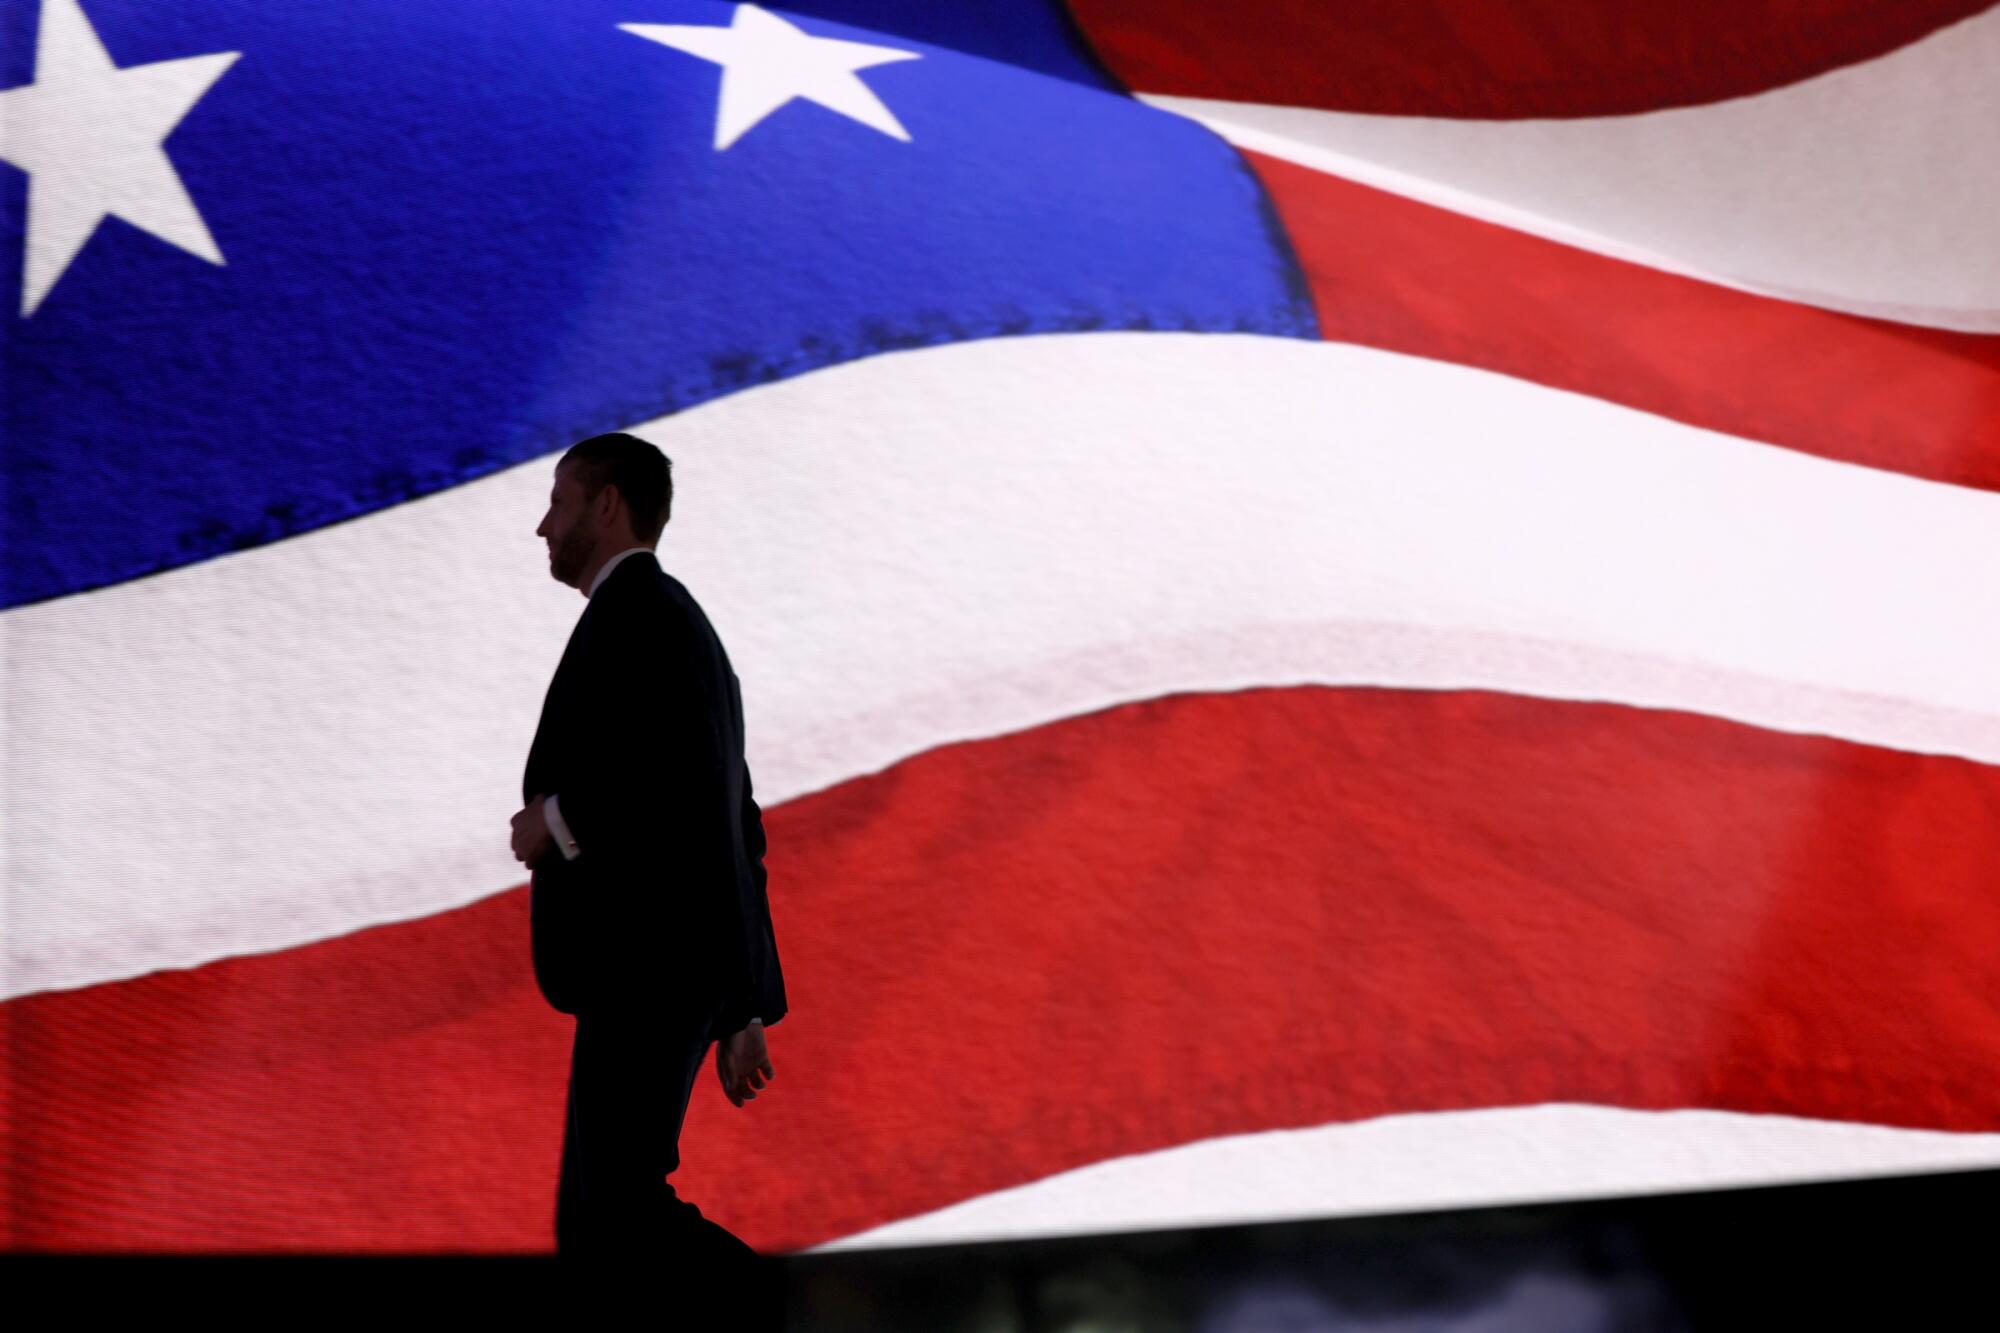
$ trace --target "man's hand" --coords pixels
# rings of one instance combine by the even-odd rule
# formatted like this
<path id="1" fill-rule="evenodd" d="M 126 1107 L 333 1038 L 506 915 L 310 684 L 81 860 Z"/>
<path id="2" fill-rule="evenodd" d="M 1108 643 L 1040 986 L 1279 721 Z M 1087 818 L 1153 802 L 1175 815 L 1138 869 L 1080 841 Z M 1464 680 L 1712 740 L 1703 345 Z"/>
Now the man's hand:
<path id="1" fill-rule="evenodd" d="M 758 1090 L 764 1088 L 775 1076 L 761 1019 L 752 1019 L 746 1028 L 717 1042 L 716 1069 L 726 1094 L 732 1102 L 739 1107 L 756 1098 Z"/>
<path id="2" fill-rule="evenodd" d="M 531 868 L 553 848 L 553 837 L 546 820 L 543 795 L 537 794 L 532 800 L 512 817 L 512 851 L 517 860 Z"/>

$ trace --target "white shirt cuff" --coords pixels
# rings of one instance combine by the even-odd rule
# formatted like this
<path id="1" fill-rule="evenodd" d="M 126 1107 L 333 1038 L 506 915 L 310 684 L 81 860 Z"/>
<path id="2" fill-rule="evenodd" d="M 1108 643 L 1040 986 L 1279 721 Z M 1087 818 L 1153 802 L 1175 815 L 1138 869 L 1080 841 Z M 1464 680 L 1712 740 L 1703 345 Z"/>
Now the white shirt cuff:
<path id="1" fill-rule="evenodd" d="M 547 823 L 559 849 L 566 860 L 575 860 L 580 854 L 580 850 L 561 816 L 556 796 L 550 795 L 544 799 L 544 812 Z"/>

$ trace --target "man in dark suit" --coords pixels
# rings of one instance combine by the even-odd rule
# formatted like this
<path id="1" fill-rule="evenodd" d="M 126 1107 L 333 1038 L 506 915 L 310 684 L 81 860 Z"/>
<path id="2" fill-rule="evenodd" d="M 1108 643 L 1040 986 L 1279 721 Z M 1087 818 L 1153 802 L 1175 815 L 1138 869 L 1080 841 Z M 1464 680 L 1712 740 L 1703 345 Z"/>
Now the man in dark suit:
<path id="1" fill-rule="evenodd" d="M 663 571 L 652 551 L 671 512 L 671 465 L 652 444 L 615 433 L 580 441 L 558 462 L 548 510 L 536 532 L 548 545 L 552 576 L 588 597 L 550 686 L 526 765 L 523 808 L 512 819 L 514 853 L 532 872 L 532 949 L 538 984 L 550 1005 L 577 1018 L 555 1225 L 559 1254 L 621 1258 L 651 1271 L 667 1266 L 722 1281 L 755 1273 L 756 1252 L 678 1197 L 665 1177 L 679 1165 L 677 1141 L 694 1082 L 711 1041 L 719 1079 L 733 1104 L 746 1105 L 775 1077 L 764 1032 L 787 1008 L 766 895 L 765 835 L 745 762 L 739 682 L 711 625 L 684 585 Z"/>

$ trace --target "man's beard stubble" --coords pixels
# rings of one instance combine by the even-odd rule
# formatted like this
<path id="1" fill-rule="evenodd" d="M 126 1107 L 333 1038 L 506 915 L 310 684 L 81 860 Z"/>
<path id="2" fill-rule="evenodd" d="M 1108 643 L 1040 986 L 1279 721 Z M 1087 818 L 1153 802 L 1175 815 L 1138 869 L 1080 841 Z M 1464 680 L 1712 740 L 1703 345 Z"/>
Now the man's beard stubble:
<path id="1" fill-rule="evenodd" d="M 550 552 L 551 575 L 558 581 L 572 587 L 580 586 L 580 577 L 588 557 L 589 544 L 580 524 L 562 533 L 551 543 Z"/>

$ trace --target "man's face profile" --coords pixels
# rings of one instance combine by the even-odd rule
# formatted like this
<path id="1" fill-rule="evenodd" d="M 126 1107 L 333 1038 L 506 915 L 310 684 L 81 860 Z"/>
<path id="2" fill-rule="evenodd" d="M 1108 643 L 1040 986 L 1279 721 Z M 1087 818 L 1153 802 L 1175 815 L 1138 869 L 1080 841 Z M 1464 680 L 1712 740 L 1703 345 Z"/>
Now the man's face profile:
<path id="1" fill-rule="evenodd" d="M 571 468 L 559 465 L 556 470 L 548 509 L 535 532 L 547 542 L 552 577 L 565 585 L 577 587 L 597 540 L 583 486 Z"/>

